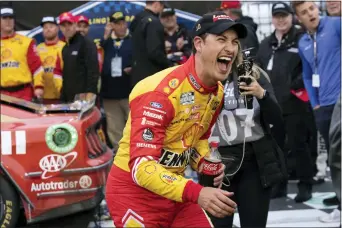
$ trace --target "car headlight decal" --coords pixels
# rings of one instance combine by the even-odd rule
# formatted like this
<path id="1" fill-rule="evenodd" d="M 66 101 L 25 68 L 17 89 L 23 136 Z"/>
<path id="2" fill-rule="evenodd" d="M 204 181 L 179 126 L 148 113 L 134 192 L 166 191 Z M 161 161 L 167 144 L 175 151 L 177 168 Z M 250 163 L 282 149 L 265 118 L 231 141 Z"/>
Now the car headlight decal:
<path id="1" fill-rule="evenodd" d="M 47 146 L 54 152 L 59 153 L 63 153 L 61 154 L 67 153 L 74 149 L 77 144 L 78 140 L 78 133 L 75 127 L 69 124 L 56 124 L 58 125 L 53 125 L 48 128 L 45 135 L 45 138 Z"/>

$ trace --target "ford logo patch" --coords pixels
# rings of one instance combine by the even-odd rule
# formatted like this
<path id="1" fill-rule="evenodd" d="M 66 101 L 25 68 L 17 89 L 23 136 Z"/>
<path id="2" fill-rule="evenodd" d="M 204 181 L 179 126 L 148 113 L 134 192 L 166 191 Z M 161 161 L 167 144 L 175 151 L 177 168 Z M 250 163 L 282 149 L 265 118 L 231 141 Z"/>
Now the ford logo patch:
<path id="1" fill-rule="evenodd" d="M 150 105 L 152 107 L 159 109 L 163 107 L 160 103 L 156 102 L 151 102 Z"/>

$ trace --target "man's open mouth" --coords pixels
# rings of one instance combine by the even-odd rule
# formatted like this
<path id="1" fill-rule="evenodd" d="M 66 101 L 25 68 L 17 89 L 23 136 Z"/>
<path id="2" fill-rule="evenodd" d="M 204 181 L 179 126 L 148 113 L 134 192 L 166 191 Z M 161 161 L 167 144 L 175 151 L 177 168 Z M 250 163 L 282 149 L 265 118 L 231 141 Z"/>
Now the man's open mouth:
<path id="1" fill-rule="evenodd" d="M 220 70 L 226 72 L 228 70 L 228 66 L 231 62 L 232 61 L 232 57 L 230 56 L 220 56 L 222 57 L 217 58 L 218 66 Z"/>

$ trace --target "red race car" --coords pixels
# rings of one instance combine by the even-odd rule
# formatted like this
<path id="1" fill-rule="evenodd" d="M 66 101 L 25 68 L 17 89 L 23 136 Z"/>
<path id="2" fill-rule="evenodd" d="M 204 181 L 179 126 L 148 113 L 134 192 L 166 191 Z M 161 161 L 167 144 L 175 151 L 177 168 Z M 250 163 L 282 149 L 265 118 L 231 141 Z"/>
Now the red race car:
<path id="1" fill-rule="evenodd" d="M 91 94 L 81 94 L 71 104 L 43 105 L 30 102 L 1 94 L 0 108 L 1 112 L 1 142 L 0 165 L 0 228 L 15 228 L 20 213 L 23 208 L 27 224 L 37 223 L 41 221 L 59 217 L 82 211 L 92 209 L 99 205 L 103 198 L 103 190 L 109 169 L 112 163 L 114 153 L 107 147 L 101 124 L 101 114 L 95 105 L 96 96 Z"/>

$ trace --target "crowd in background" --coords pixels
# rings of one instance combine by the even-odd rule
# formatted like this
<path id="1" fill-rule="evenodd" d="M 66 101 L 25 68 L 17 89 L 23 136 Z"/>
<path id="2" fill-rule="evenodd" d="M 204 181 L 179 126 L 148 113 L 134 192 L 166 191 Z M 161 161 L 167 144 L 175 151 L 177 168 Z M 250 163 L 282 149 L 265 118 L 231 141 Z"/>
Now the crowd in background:
<path id="1" fill-rule="evenodd" d="M 103 107 L 106 117 L 109 140 L 115 151 L 122 136 L 122 132 L 129 115 L 129 94 L 133 87 L 141 80 L 161 70 L 184 63 L 192 53 L 191 35 L 187 29 L 178 23 L 175 10 L 162 1 L 147 1 L 145 10 L 137 14 L 129 27 L 126 21 L 124 12 L 114 12 L 109 22 L 105 27 L 101 41 L 97 45 L 87 37 L 89 30 L 89 19 L 81 15 L 75 16 L 68 12 L 60 14 L 58 23 L 53 16 L 48 15 L 41 20 L 43 30 L 44 42 L 36 46 L 33 39 L 15 33 L 14 28 L 15 12 L 10 8 L 1 8 L 1 93 L 28 100 L 51 104 L 61 102 L 71 102 L 78 93 L 92 93 L 100 95 L 99 105 Z M 284 2 L 274 3 L 272 7 L 272 23 L 275 29 L 273 33 L 259 42 L 256 32 L 257 24 L 249 17 L 242 14 L 240 1 L 224 1 L 219 8 L 232 19 L 246 25 L 248 34 L 241 42 L 242 49 L 254 48 L 250 51 L 255 61 L 269 76 L 277 100 L 282 109 L 284 128 L 271 128 L 273 137 L 284 153 L 284 157 L 288 164 L 295 160 L 295 178 L 299 180 L 296 202 L 308 201 L 312 196 L 312 185 L 324 182 L 324 176 L 316 176 L 315 160 L 317 155 L 317 129 L 323 137 L 328 151 L 332 150 L 329 143 L 329 129 L 335 105 L 340 97 L 341 87 L 341 43 L 341 3 L 336 1 L 326 1 L 328 17 L 320 17 L 318 9 L 313 2 L 293 2 L 291 6 Z M 340 181 L 340 156 L 340 150 L 338 155 L 330 153 L 330 160 L 333 182 Z M 273 187 L 272 198 L 287 196 L 287 181 Z M 340 211 L 340 207 L 326 218 L 320 218 L 325 222 L 336 222 L 339 218 Z M 324 201 L 328 205 L 340 205 L 340 195 Z M 63 35 L 63 40 L 58 37 L 59 29 Z"/>

